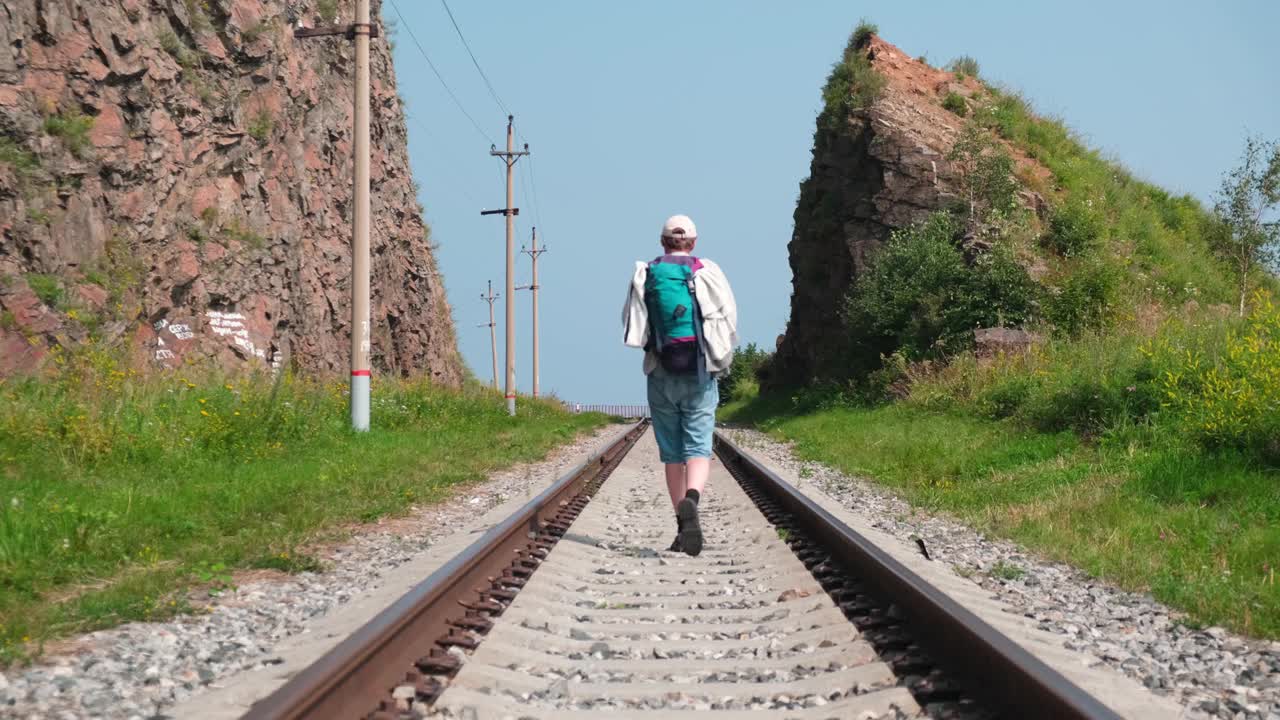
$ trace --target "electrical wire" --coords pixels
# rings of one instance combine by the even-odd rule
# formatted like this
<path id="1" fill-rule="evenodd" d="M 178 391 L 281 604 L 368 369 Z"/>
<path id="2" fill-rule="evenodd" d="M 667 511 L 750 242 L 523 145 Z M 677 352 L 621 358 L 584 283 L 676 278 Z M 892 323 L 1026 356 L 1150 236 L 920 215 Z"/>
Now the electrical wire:
<path id="1" fill-rule="evenodd" d="M 402 26 L 428 65 L 458 109 L 465 115 L 480 135 L 492 145 L 496 144 L 492 138 L 486 133 L 482 127 L 466 109 L 454 93 L 427 54 L 424 48 L 414 33 L 394 0 L 389 0 Z"/>
<path id="2" fill-rule="evenodd" d="M 446 0 L 440 0 L 445 9 L 454 28 L 463 44 L 475 67 L 480 75 L 490 94 L 501 110 L 507 115 L 512 115 L 498 95 L 492 84 L 478 62 L 459 26 Z"/>
<path id="3" fill-rule="evenodd" d="M 536 180 L 532 160 L 532 153 L 525 158 L 527 162 L 527 170 L 529 174 L 530 182 L 530 186 L 532 190 L 532 196 L 535 214 L 535 218 L 539 227 L 544 227 L 544 236 L 545 234 L 545 227 L 540 215 L 540 205 L 538 199 Z"/>
<path id="4" fill-rule="evenodd" d="M 417 115 L 406 113 L 406 116 L 410 118 L 433 142 L 437 146 L 441 148 L 448 147 Z M 483 203 L 479 201 L 463 186 L 455 182 L 449 184 L 451 190 L 455 190 L 460 193 L 475 207 L 484 207 Z M 439 157 L 446 153 L 440 152 L 438 153 L 430 153 Z"/>

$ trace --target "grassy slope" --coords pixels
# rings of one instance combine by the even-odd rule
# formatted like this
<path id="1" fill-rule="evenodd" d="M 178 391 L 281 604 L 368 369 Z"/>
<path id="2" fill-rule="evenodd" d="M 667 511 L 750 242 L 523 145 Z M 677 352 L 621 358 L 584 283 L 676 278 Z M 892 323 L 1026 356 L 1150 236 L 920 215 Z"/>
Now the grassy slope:
<path id="1" fill-rule="evenodd" d="M 1085 146 L 1061 121 L 1036 116 L 1016 93 L 987 85 L 966 107 L 973 122 L 1010 142 L 1051 171 L 1049 178 L 1019 172 L 1019 183 L 1041 193 L 1053 207 L 1046 218 L 1011 230 L 1005 240 L 1042 265 L 1042 314 L 1034 329 L 1049 339 L 1025 355 L 980 363 L 969 353 L 951 354 L 948 367 L 898 367 L 891 379 L 911 394 L 879 407 L 859 407 L 868 394 L 824 386 L 800 390 L 797 398 L 756 397 L 750 381 L 721 393 L 736 400 L 722 409 L 723 419 L 756 424 L 780 439 L 794 441 L 799 456 L 879 481 L 918 506 L 947 513 L 1127 588 L 1152 591 L 1157 598 L 1187 611 L 1196 622 L 1221 624 L 1259 636 L 1280 637 L 1280 590 L 1274 580 L 1280 557 L 1280 479 L 1268 410 L 1280 397 L 1280 318 L 1262 298 L 1249 322 L 1228 319 L 1204 306 L 1231 303 L 1237 291 L 1229 270 L 1211 251 L 1216 222 L 1193 197 L 1174 197 Z M 1262 277 L 1256 285 L 1274 292 L 1275 278 Z"/>
<path id="2" fill-rule="evenodd" d="M 0 596 L 0 660 L 19 658 L 46 639 L 130 621 L 159 618 L 186 609 L 183 590 L 195 584 L 224 585 L 234 569 L 265 567 L 293 571 L 317 568 L 317 561 L 304 553 L 310 542 L 338 536 L 348 525 L 402 512 L 411 505 L 442 500 L 459 484 L 477 480 L 496 468 L 543 457 L 548 450 L 605 421 L 600 415 L 571 415 L 552 403 L 525 400 L 518 418 L 509 420 L 499 398 L 484 390 L 449 391 L 423 384 L 380 383 L 374 393 L 373 432 L 354 436 L 347 429 L 346 401 L 341 387 L 288 378 L 276 386 L 266 379 L 141 379 L 99 358 L 44 381 L 0 383 Z"/>
<path id="3" fill-rule="evenodd" d="M 1280 587 L 1274 582 L 1280 551 L 1280 473 L 1258 469 L 1237 456 L 1140 443 L 1086 443 L 1070 432 L 1041 433 L 1016 424 L 898 405 L 870 409 L 841 407 L 794 415 L 788 401 L 760 399 L 727 405 L 721 413 L 725 420 L 757 424 L 776 438 L 794 441 L 796 454 L 887 485 L 916 506 L 951 514 L 981 530 L 1018 541 L 1048 557 L 1068 562 L 1124 588 L 1150 591 L 1162 601 L 1188 612 L 1192 621 L 1226 626 L 1261 637 L 1280 637 Z"/>
<path id="4" fill-rule="evenodd" d="M 1058 218 L 1065 218 L 1086 243 L 1065 255 L 1041 249 L 1051 269 L 1048 281 L 1058 287 L 1069 286 L 1073 275 L 1095 273 L 1099 264 L 1124 273 L 1113 312 L 1123 319 L 1138 304 L 1150 302 L 1178 305 L 1193 298 L 1201 302 L 1229 303 L 1235 295 L 1229 269 L 1212 255 L 1209 238 L 1215 228 L 1211 216 L 1191 195 L 1175 196 L 1153 184 L 1134 178 L 1127 169 L 1085 145 L 1065 124 L 1056 119 L 1037 116 L 1018 93 L 986 86 L 986 93 L 975 101 L 974 121 L 1023 150 L 1053 173 L 1049 184 L 1027 176 L 1018 178 L 1023 184 L 1047 194 Z M 1049 248 L 1054 244 L 1054 230 L 1051 226 L 1043 239 Z"/>

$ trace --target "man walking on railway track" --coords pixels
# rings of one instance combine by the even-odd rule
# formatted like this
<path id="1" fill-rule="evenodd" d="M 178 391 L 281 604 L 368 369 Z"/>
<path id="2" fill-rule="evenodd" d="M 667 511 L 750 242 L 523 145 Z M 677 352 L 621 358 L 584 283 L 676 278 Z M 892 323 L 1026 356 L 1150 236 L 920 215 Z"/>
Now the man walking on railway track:
<path id="1" fill-rule="evenodd" d="M 637 262 L 623 311 L 624 344 L 645 349 L 643 369 L 647 379 L 647 393 L 653 429 L 677 521 L 677 535 L 669 550 L 695 556 L 702 551 L 703 539 L 697 508 L 709 474 L 715 414 L 719 399 L 716 378 L 729 370 L 736 341 L 737 308 L 729 282 L 719 266 L 709 260 L 691 255 L 698 237 L 694 222 L 685 215 L 674 215 L 665 222 L 660 238 L 664 253 L 649 263 Z"/>

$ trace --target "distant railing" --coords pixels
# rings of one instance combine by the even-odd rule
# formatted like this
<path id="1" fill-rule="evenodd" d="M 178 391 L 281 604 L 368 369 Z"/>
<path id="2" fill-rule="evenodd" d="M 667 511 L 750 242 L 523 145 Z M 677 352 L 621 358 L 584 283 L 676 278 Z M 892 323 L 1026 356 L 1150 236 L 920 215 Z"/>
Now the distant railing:
<path id="1" fill-rule="evenodd" d="M 650 416 L 648 404 L 595 404 L 574 403 L 569 406 L 574 413 L 589 412 L 597 412 L 620 417 L 637 418 L 646 418 Z"/>

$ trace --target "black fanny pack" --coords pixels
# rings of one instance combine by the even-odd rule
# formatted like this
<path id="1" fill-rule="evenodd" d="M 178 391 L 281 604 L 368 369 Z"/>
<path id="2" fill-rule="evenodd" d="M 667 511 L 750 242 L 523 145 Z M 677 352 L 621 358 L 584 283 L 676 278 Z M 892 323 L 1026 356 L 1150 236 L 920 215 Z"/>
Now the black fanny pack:
<path id="1" fill-rule="evenodd" d="M 662 366 L 669 374 L 684 375 L 696 374 L 698 370 L 698 356 L 700 351 L 698 341 L 663 344 L 659 352 L 659 358 Z"/>

